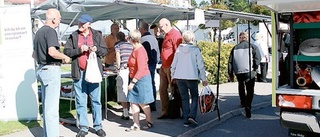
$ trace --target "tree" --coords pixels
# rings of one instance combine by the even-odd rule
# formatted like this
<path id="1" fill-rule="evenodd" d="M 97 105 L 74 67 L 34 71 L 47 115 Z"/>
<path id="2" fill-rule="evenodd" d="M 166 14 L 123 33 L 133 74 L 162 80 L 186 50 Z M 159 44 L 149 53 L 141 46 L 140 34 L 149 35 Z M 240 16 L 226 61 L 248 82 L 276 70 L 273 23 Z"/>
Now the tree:
<path id="1" fill-rule="evenodd" d="M 221 28 L 222 30 L 227 28 L 235 26 L 234 25 L 234 23 L 230 20 L 222 20 L 221 23 Z M 217 9 L 228 10 L 228 7 L 223 3 L 218 3 L 220 4 L 215 4 L 211 5 L 211 8 Z M 213 36 L 217 35 L 216 34 L 216 31 L 219 29 L 216 27 L 211 28 L 213 29 L 213 34 L 214 32 Z M 214 36 L 213 39 L 214 43 L 216 41 Z"/>
<path id="2" fill-rule="evenodd" d="M 262 6 L 255 4 L 254 5 L 253 3 L 251 12 L 255 14 L 266 15 L 272 16 L 271 15 L 271 11 L 267 9 Z M 252 21 L 253 25 L 258 25 L 260 21 L 256 20 Z"/>
<path id="3" fill-rule="evenodd" d="M 196 1 L 195 0 L 191 0 L 191 6 L 196 7 L 198 7 L 198 5 Z"/>
<path id="4" fill-rule="evenodd" d="M 203 9 L 207 9 L 210 5 L 211 4 L 207 1 L 204 1 L 204 0 L 199 3 L 199 8 Z"/>
<path id="5" fill-rule="evenodd" d="M 227 4 L 230 10 L 233 11 L 249 12 L 250 12 L 248 0 L 229 0 L 229 2 Z"/>
<path id="6" fill-rule="evenodd" d="M 217 4 L 221 4 L 222 2 L 222 0 L 211 0 L 211 4 L 213 5 Z"/>
<path id="7" fill-rule="evenodd" d="M 169 4 L 169 1 L 165 0 L 148 0 L 151 2 L 165 4 Z"/>

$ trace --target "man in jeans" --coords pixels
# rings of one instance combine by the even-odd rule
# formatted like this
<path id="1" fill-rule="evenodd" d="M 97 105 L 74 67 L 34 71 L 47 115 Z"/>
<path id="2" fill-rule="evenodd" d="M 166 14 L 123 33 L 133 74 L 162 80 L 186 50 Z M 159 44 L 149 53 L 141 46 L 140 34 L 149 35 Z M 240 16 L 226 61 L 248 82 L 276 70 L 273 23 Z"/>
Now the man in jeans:
<path id="1" fill-rule="evenodd" d="M 106 135 L 105 131 L 102 128 L 102 122 L 101 99 L 101 90 L 100 83 L 91 83 L 86 81 L 85 79 L 87 59 L 91 51 L 97 53 L 97 60 L 101 75 L 103 73 L 102 69 L 102 65 L 100 57 L 106 55 L 108 51 L 103 41 L 102 35 L 98 31 L 93 29 L 90 26 L 93 19 L 87 14 L 83 14 L 78 20 L 78 30 L 72 33 L 70 37 L 67 40 L 64 50 L 65 54 L 72 58 L 71 73 L 74 83 L 75 94 L 76 102 L 76 108 L 80 131 L 78 132 L 77 137 L 83 137 L 88 134 L 89 126 L 87 115 L 87 99 L 89 95 L 90 97 L 92 111 L 93 123 L 93 127 L 97 135 L 101 137 L 105 137 Z"/>
<path id="2" fill-rule="evenodd" d="M 41 92 L 42 98 L 41 96 L 43 115 L 43 121 L 44 137 L 50 136 L 55 137 L 59 137 L 59 102 L 61 82 L 61 71 L 60 66 L 63 60 L 66 63 L 70 61 L 70 58 L 59 51 L 60 46 L 58 41 L 58 37 L 55 28 L 59 27 L 61 17 L 59 11 L 56 9 L 49 9 L 46 13 L 45 25 L 38 30 L 34 38 L 34 46 L 33 57 L 36 59 L 39 66 L 37 69 L 37 78 L 41 84 Z"/>

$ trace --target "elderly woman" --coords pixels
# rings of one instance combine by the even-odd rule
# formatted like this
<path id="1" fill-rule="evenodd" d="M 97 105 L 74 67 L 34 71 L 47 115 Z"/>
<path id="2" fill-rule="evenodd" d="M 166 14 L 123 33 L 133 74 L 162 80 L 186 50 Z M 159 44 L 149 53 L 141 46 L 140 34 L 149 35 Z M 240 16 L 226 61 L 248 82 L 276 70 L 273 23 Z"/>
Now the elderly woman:
<path id="1" fill-rule="evenodd" d="M 180 92 L 182 100 L 182 107 L 184 126 L 187 127 L 191 125 L 198 125 L 197 121 L 195 119 L 197 114 L 198 104 L 198 85 L 199 77 L 202 81 L 202 85 L 207 86 L 207 82 L 205 73 L 204 62 L 199 48 L 193 44 L 194 39 L 194 35 L 191 31 L 187 31 L 183 33 L 183 37 L 184 43 L 179 45 L 175 53 L 173 61 L 171 65 L 171 75 L 172 81 L 176 83 Z M 189 96 L 190 91 L 192 101 L 191 103 L 191 107 L 190 109 Z"/>
<path id="2" fill-rule="evenodd" d="M 125 130 L 128 131 L 135 131 L 140 129 L 140 125 L 139 121 L 140 115 L 139 116 L 140 110 L 139 106 L 140 107 L 142 108 L 144 113 L 146 116 L 147 123 L 143 128 L 143 129 L 147 129 L 153 127 L 153 125 L 151 117 L 151 112 L 150 108 L 148 104 L 154 101 L 151 81 L 151 77 L 150 72 L 148 66 L 148 57 L 146 51 L 140 42 L 141 38 L 141 34 L 139 30 L 135 30 L 131 32 L 130 31 L 128 39 L 132 45 L 133 47 L 133 51 L 130 56 L 128 61 L 129 73 L 129 74 L 131 81 L 128 87 L 128 102 L 130 102 L 133 115 L 133 120 L 134 124 L 128 129 Z"/>

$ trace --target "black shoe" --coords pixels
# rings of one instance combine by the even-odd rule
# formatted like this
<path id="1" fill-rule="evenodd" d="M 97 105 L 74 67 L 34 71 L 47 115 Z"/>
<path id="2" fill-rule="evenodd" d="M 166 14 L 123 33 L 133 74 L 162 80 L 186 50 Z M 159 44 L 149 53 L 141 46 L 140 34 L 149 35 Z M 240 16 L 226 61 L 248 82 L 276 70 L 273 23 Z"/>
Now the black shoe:
<path id="1" fill-rule="evenodd" d="M 100 137 L 105 137 L 106 135 L 105 131 L 102 129 L 98 129 L 100 130 L 96 131 L 96 134 Z"/>
<path id="2" fill-rule="evenodd" d="M 194 125 L 198 125 L 198 122 L 193 118 L 189 117 L 188 120 L 188 122 Z"/>
<path id="3" fill-rule="evenodd" d="M 125 120 L 129 120 L 130 119 L 128 115 L 126 118 L 123 114 L 121 117 L 121 119 Z"/>
<path id="4" fill-rule="evenodd" d="M 76 136 L 77 137 L 84 137 L 89 133 L 81 130 L 80 130 Z"/>
<path id="5" fill-rule="evenodd" d="M 167 115 L 163 115 L 157 118 L 158 119 L 168 119 L 170 117 Z"/>
<path id="6" fill-rule="evenodd" d="M 186 122 L 184 122 L 183 126 L 185 127 L 189 127 L 192 123 L 188 121 Z"/>
<path id="7" fill-rule="evenodd" d="M 245 113 L 247 114 L 245 114 L 247 118 L 251 118 L 251 109 L 247 107 L 245 109 Z"/>

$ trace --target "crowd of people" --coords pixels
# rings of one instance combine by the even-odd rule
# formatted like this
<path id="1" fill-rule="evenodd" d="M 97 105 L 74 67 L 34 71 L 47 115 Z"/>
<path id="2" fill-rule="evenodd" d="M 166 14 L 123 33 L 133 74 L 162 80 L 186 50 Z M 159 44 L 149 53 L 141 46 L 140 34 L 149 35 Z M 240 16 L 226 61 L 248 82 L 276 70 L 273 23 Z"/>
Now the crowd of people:
<path id="1" fill-rule="evenodd" d="M 201 52 L 194 42 L 195 37 L 193 31 L 188 31 L 181 33 L 173 27 L 170 21 L 166 18 L 162 18 L 157 25 L 150 25 L 146 22 L 142 20 L 138 22 L 138 29 L 130 31 L 127 37 L 123 32 L 119 31 L 119 24 L 115 23 L 110 26 L 111 34 L 104 38 L 100 31 L 91 28 L 91 24 L 93 20 L 91 16 L 87 14 L 81 15 L 78 19 L 78 30 L 74 31 L 68 38 L 64 47 L 63 53 L 59 53 L 59 45 L 56 31 L 54 29 L 59 26 L 61 16 L 58 10 L 54 9 L 49 9 L 46 14 L 46 24 L 36 33 L 34 41 L 34 52 L 33 57 L 36 59 L 39 66 L 37 72 L 38 79 L 41 83 L 43 115 L 44 136 L 59 136 L 59 98 L 61 82 L 60 77 L 60 67 L 61 63 L 67 63 L 71 62 L 71 73 L 75 94 L 77 119 L 79 130 L 77 137 L 83 137 L 88 134 L 89 126 L 87 115 L 87 105 L 91 106 L 93 123 L 93 128 L 98 136 L 102 137 L 106 136 L 102 123 L 101 87 L 100 83 L 94 83 L 86 81 L 85 77 L 87 72 L 87 60 L 90 53 L 96 53 L 98 66 L 101 76 L 103 76 L 103 68 L 113 66 L 117 72 L 117 76 L 112 77 L 108 77 L 108 100 L 117 101 L 122 107 L 122 113 L 121 119 L 126 120 L 130 120 L 130 111 L 133 119 L 133 125 L 125 131 L 128 132 L 151 128 L 155 125 L 152 120 L 152 111 L 157 111 L 156 104 L 157 93 L 155 83 L 156 65 L 161 61 L 161 68 L 159 69 L 160 81 L 159 93 L 161 106 L 159 119 L 173 118 L 168 115 L 169 99 L 169 95 L 172 88 L 177 87 L 175 91 L 181 98 L 182 119 L 186 127 L 199 124 L 196 119 L 198 107 L 198 85 L 201 80 L 203 86 L 208 86 L 205 70 L 204 61 L 202 57 Z M 239 86 L 240 105 L 245 108 L 246 116 L 251 118 L 251 104 L 254 94 L 255 72 L 260 64 L 261 68 L 261 81 L 265 81 L 265 72 L 267 65 L 268 59 L 264 52 L 264 45 L 261 40 L 256 43 L 249 46 L 247 33 L 241 33 L 239 37 L 241 42 L 232 49 L 228 64 L 228 71 L 231 81 L 235 80 L 233 74 L 236 74 Z M 140 123 L 140 112 L 144 113 L 146 117 L 146 122 L 142 127 Z M 149 33 L 151 29 L 154 33 Z"/>

